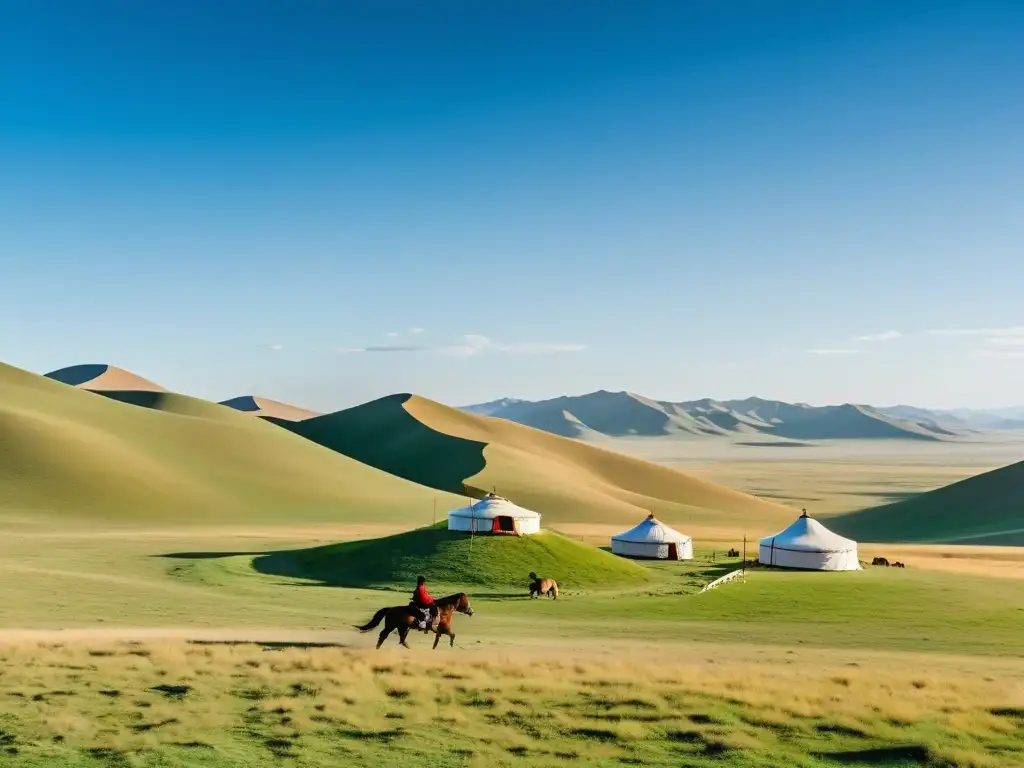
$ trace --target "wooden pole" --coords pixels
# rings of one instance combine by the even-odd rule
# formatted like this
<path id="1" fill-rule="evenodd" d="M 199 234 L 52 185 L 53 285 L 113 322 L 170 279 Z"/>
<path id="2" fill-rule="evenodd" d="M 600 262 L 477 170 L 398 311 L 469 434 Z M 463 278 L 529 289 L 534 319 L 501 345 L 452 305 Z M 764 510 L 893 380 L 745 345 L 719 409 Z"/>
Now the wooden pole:
<path id="1" fill-rule="evenodd" d="M 433 512 L 432 525 L 436 525 L 436 513 L 437 501 L 436 496 L 433 500 Z"/>
<path id="2" fill-rule="evenodd" d="M 745 578 L 745 570 L 747 558 L 746 555 L 746 536 L 744 533 L 743 542 L 743 552 L 742 567 L 743 575 Z"/>

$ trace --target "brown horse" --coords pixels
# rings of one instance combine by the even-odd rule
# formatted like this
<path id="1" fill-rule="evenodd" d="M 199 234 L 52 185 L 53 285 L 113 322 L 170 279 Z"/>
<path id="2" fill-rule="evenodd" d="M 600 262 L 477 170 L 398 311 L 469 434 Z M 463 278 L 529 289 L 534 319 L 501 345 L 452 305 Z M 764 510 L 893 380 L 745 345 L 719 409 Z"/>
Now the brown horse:
<path id="1" fill-rule="evenodd" d="M 389 634 L 397 628 L 400 644 L 408 648 L 406 641 L 409 631 L 415 628 L 420 619 L 419 613 L 408 605 L 383 608 L 377 611 L 369 623 L 361 626 L 355 625 L 362 633 L 372 630 L 384 620 L 384 626 L 379 634 L 376 648 L 379 649 Z M 451 621 L 456 611 L 472 617 L 473 611 L 466 593 L 460 593 L 435 600 L 438 614 L 436 625 L 422 631 L 426 633 L 434 631 L 436 635 L 433 646 L 435 650 L 442 634 L 450 636 L 450 646 L 454 646 L 455 635 L 451 630 Z"/>
<path id="2" fill-rule="evenodd" d="M 530 583 L 530 595 L 531 599 L 545 594 L 550 595 L 553 599 L 557 599 L 558 595 L 558 587 L 557 582 L 553 579 L 539 577 L 533 572 L 529 573 Z"/>

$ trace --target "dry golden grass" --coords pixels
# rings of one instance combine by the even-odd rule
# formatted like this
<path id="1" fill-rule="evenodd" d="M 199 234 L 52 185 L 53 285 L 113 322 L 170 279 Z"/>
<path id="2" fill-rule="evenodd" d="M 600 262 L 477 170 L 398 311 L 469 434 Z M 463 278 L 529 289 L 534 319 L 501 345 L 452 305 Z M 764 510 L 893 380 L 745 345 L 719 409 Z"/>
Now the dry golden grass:
<path id="1" fill-rule="evenodd" d="M 634 663 L 606 653 L 540 649 L 493 654 L 431 655 L 392 651 L 370 652 L 328 647 L 193 644 L 174 639 L 143 642 L 19 643 L 0 648 L 0 746 L 25 765 L 66 762 L 85 755 L 118 761 L 203 759 L 205 765 L 245 765 L 287 756 L 304 765 L 344 761 L 385 765 L 415 757 L 456 765 L 548 764 L 557 759 L 577 759 L 598 765 L 640 760 L 645 765 L 677 765 L 685 757 L 693 765 L 818 765 L 822 755 L 869 753 L 880 745 L 897 745 L 919 765 L 1003 766 L 1024 757 L 1024 671 L 1019 663 L 952 659 L 926 673 L 891 657 L 842 663 L 836 658 L 778 654 L 761 661 L 728 658 L 728 648 L 687 657 L 664 647 Z"/>
<path id="2" fill-rule="evenodd" d="M 884 556 L 890 560 L 898 560 L 916 569 L 999 578 L 1024 579 L 1024 547 L 1010 547 L 957 545 L 917 545 L 863 544 L 858 547 L 861 558 L 869 560 L 876 555 Z"/>

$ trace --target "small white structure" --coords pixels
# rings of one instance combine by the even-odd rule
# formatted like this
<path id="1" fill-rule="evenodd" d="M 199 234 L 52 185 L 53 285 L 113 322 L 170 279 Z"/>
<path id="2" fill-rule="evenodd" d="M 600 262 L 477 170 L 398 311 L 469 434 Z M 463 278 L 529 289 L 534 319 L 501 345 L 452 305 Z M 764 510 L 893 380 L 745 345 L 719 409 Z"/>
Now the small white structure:
<path id="1" fill-rule="evenodd" d="M 448 530 L 479 533 L 526 535 L 540 533 L 540 514 L 518 506 L 507 499 L 489 493 L 486 497 L 468 506 L 452 510 L 448 515 Z"/>
<path id="2" fill-rule="evenodd" d="M 611 549 L 613 554 L 633 558 L 683 560 L 693 559 L 692 539 L 659 521 L 652 512 L 646 519 L 633 528 L 611 538 Z"/>
<path id="3" fill-rule="evenodd" d="M 787 528 L 773 536 L 761 538 L 759 542 L 759 560 L 760 564 L 791 568 L 834 571 L 861 570 L 856 542 L 836 534 L 808 515 L 805 509 L 802 515 Z"/>

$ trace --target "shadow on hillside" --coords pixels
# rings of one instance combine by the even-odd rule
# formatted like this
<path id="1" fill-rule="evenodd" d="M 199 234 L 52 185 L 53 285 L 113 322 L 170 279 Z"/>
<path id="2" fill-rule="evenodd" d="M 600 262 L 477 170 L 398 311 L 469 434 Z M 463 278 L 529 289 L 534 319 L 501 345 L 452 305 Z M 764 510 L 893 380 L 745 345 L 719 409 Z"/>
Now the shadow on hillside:
<path id="1" fill-rule="evenodd" d="M 921 496 L 926 492 L 919 491 L 860 491 L 858 492 L 852 492 L 848 495 L 865 497 L 880 500 L 880 504 L 894 503 L 907 500 Z"/>
<path id="2" fill-rule="evenodd" d="M 169 393 L 144 390 L 97 390 L 97 394 L 122 403 L 154 410 L 162 410 L 164 401 L 168 398 Z"/>
<path id="3" fill-rule="evenodd" d="M 466 494 L 464 481 L 482 471 L 487 464 L 483 454 L 486 443 L 451 436 L 435 430 L 420 422 L 403 407 L 412 395 L 400 394 L 386 397 L 352 408 L 298 422 L 273 421 L 280 426 L 311 441 L 368 465 L 427 487 L 458 494 Z"/>
<path id="4" fill-rule="evenodd" d="M 95 379 L 102 375 L 108 370 L 109 366 L 105 364 L 83 364 L 60 369 L 46 374 L 47 377 L 65 384 L 72 386 L 79 386 Z"/>
<path id="5" fill-rule="evenodd" d="M 243 556 L 260 556 L 268 553 L 264 551 L 237 551 L 233 552 L 213 551 L 203 551 L 199 552 L 180 552 L 160 554 L 154 556 L 163 558 L 191 560 L 218 559 Z"/>

